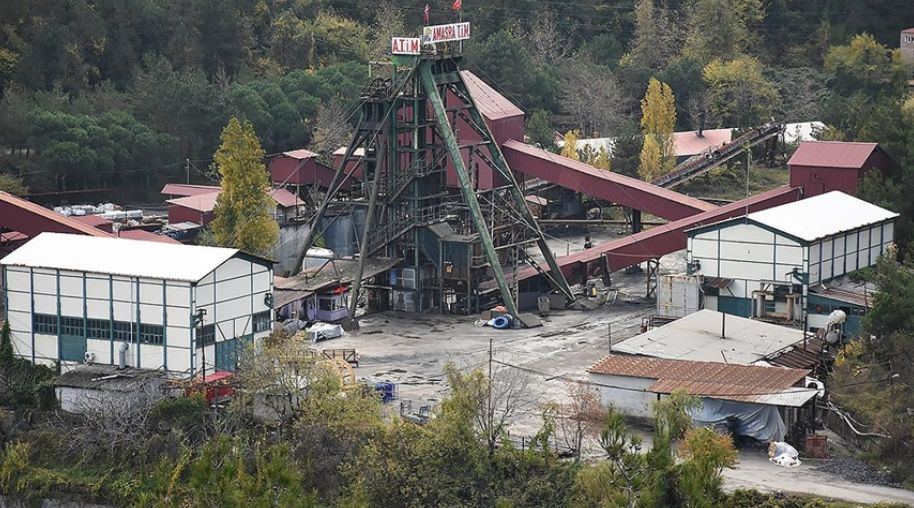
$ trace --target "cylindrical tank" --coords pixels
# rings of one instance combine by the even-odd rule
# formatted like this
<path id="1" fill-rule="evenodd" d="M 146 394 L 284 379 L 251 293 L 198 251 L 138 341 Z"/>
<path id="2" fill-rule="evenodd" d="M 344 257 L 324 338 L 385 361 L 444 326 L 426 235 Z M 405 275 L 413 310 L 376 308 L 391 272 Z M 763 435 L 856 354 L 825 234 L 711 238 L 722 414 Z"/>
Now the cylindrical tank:
<path id="1" fill-rule="evenodd" d="M 353 223 L 355 231 L 354 232 L 356 241 L 361 242 L 365 230 L 367 219 L 367 207 L 356 207 L 352 213 Z"/>
<path id="2" fill-rule="evenodd" d="M 325 247 L 333 251 L 336 255 L 340 257 L 353 255 L 354 251 L 355 237 L 354 233 L 352 216 L 348 214 L 337 216 L 325 216 L 321 225 L 321 229 Z"/>

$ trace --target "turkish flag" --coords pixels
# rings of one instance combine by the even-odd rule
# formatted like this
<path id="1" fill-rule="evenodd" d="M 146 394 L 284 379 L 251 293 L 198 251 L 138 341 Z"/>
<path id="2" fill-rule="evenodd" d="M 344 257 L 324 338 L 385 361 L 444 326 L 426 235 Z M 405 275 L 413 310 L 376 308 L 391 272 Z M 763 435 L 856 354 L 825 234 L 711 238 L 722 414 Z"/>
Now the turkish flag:
<path id="1" fill-rule="evenodd" d="M 429 20 L 430 6 L 427 4 L 426 3 L 424 10 L 424 19 L 423 17 L 424 22 L 428 22 Z"/>
<path id="2" fill-rule="evenodd" d="M 452 5 L 452 9 L 456 11 L 457 11 L 461 10 L 462 6 L 462 0 L 455 0 L 453 4 Z"/>

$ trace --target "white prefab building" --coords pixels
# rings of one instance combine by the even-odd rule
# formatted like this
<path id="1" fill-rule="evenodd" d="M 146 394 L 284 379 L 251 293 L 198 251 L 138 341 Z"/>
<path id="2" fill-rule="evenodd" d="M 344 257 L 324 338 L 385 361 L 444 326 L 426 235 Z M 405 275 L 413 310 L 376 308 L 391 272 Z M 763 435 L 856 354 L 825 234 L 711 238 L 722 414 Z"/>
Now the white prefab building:
<path id="1" fill-rule="evenodd" d="M 690 230 L 688 234 L 688 268 L 690 274 L 698 274 L 711 283 L 704 286 L 704 307 L 746 317 L 771 318 L 799 324 L 803 319 L 809 288 L 859 269 L 872 266 L 893 242 L 893 222 L 897 214 L 838 191 L 834 191 L 792 203 Z"/>
<path id="2" fill-rule="evenodd" d="M 186 377 L 216 371 L 234 371 L 238 349 L 244 344 L 269 334 L 272 324 L 272 261 L 233 249 L 180 245 L 44 232 L 0 261 L 3 271 L 6 318 L 10 323 L 16 355 L 38 364 L 60 362 L 64 371 L 80 363 L 115 365 L 119 362 L 119 350 L 126 346 L 126 365 L 143 369 L 161 369 L 175 376 Z"/>

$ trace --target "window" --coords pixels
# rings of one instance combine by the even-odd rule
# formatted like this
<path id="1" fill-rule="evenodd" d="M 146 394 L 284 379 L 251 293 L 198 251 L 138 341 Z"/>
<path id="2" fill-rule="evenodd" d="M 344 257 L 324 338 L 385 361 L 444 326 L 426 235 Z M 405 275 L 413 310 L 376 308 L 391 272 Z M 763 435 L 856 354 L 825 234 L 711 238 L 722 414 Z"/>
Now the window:
<path id="1" fill-rule="evenodd" d="M 57 335 L 58 331 L 57 324 L 57 316 L 45 314 L 33 314 L 33 331 L 38 334 Z"/>
<path id="2" fill-rule="evenodd" d="M 88 319 L 87 324 L 88 338 L 101 339 L 111 339 L 111 324 L 109 320 L 93 319 Z"/>
<path id="3" fill-rule="evenodd" d="M 164 343 L 164 328 L 162 325 L 140 324 L 140 339 L 143 343 L 160 345 Z"/>
<path id="4" fill-rule="evenodd" d="M 253 315 L 253 332 L 255 333 L 262 332 L 270 330 L 271 320 L 271 311 L 263 311 L 265 312 L 260 312 Z"/>
<path id="5" fill-rule="evenodd" d="M 215 324 L 204 325 L 201 329 L 198 329 L 198 344 L 206 345 L 214 343 L 216 338 L 215 333 Z"/>
<path id="6" fill-rule="evenodd" d="M 134 328 L 135 324 L 130 322 L 114 321 L 114 340 L 129 342 L 133 342 L 135 337 Z"/>
<path id="7" fill-rule="evenodd" d="M 72 317 L 60 317 L 60 335 L 77 336 L 84 336 L 84 322 L 82 318 Z"/>

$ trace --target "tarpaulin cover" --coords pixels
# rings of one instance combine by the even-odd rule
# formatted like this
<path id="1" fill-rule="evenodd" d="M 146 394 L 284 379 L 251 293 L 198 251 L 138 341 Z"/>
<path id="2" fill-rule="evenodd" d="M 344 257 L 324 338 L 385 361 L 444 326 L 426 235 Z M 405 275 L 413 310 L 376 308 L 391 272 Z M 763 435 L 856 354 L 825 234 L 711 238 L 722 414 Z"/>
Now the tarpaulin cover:
<path id="1" fill-rule="evenodd" d="M 749 436 L 761 441 L 782 441 L 786 435 L 787 429 L 776 407 L 751 403 L 740 402 L 703 398 L 701 410 L 693 410 L 692 415 L 695 424 L 702 426 L 726 425 L 728 417 L 735 417 L 737 422 L 736 431 L 738 435 Z"/>

